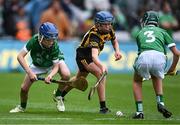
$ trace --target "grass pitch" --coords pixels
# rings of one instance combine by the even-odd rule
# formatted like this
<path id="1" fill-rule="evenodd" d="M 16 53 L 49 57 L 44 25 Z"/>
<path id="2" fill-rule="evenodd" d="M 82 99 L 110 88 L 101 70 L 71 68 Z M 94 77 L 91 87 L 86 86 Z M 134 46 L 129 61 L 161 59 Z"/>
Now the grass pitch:
<path id="1" fill-rule="evenodd" d="M 55 84 L 47 85 L 40 81 L 34 83 L 30 90 L 28 103 L 26 112 L 22 113 L 10 114 L 9 111 L 17 105 L 19 104 L 19 94 L 20 86 L 24 76 L 24 74 L 20 73 L 0 73 L 0 124 L 180 124 L 180 101 L 179 97 L 180 85 L 180 77 L 178 76 L 170 77 L 172 76 L 167 76 L 164 80 L 164 99 L 165 103 L 169 110 L 173 113 L 173 117 L 169 119 L 165 119 L 161 114 L 157 112 L 155 96 L 151 82 L 149 81 L 144 82 L 143 89 L 143 93 L 144 101 L 143 99 L 145 119 L 143 120 L 135 120 L 131 118 L 133 113 L 135 112 L 135 105 L 133 97 L 132 88 L 132 74 L 108 74 L 107 79 L 107 87 L 106 91 L 107 99 L 107 106 L 111 109 L 111 113 L 103 115 L 98 113 L 99 111 L 99 105 L 98 100 L 97 93 L 93 96 L 91 102 L 87 99 L 89 88 L 84 92 L 79 91 L 75 89 L 70 92 L 65 98 L 66 112 L 57 112 L 55 104 L 52 99 L 52 92 L 58 86 Z M 89 83 L 89 87 L 95 83 L 95 78 L 90 75 L 88 78 Z M 116 117 L 115 114 L 118 110 L 122 111 L 125 115 L 122 117 Z"/>

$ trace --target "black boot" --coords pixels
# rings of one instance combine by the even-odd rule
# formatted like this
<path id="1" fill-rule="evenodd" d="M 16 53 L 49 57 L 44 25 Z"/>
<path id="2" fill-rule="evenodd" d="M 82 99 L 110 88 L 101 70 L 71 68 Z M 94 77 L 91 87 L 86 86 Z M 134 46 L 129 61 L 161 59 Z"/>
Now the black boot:
<path id="1" fill-rule="evenodd" d="M 137 113 L 139 114 L 135 113 L 133 117 L 133 119 L 144 119 L 144 114 L 142 113 Z"/>
<path id="2" fill-rule="evenodd" d="M 107 107 L 103 107 L 102 109 L 101 107 L 99 113 L 104 114 L 111 112 Z"/>
<path id="3" fill-rule="evenodd" d="M 172 115 L 172 113 L 167 110 L 162 104 L 158 103 L 157 106 L 158 111 L 163 114 L 164 117 L 166 118 L 170 118 Z"/>

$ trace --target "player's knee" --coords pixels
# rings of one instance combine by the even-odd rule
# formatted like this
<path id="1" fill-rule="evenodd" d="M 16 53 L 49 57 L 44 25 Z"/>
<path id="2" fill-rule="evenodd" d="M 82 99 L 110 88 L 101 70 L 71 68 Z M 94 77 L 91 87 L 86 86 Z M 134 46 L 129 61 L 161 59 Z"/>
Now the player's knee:
<path id="1" fill-rule="evenodd" d="M 96 74 L 96 78 L 99 79 L 101 77 L 101 73 L 100 72 Z"/>
<path id="2" fill-rule="evenodd" d="M 134 81 L 137 83 L 140 83 L 144 80 L 140 77 L 134 77 Z"/>
<path id="3" fill-rule="evenodd" d="M 97 72 L 95 75 L 97 79 L 101 79 L 100 78 L 103 74 L 103 72 Z"/>
<path id="4" fill-rule="evenodd" d="M 60 77 L 64 80 L 69 80 L 70 78 L 70 73 L 66 73 L 67 74 L 64 74 Z"/>

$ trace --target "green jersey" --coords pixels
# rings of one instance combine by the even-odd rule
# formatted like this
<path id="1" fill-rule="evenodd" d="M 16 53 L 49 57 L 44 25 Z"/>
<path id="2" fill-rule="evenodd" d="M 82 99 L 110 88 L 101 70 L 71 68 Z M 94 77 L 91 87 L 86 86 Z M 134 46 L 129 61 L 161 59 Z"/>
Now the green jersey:
<path id="1" fill-rule="evenodd" d="M 27 52 L 30 51 L 30 55 L 32 59 L 32 63 L 36 66 L 41 67 L 45 67 L 45 68 L 49 67 L 53 65 L 53 63 L 57 63 L 59 60 L 64 59 L 63 54 L 59 49 L 59 47 L 57 41 L 55 41 L 53 48 L 49 49 L 46 49 L 40 46 L 42 45 L 39 44 L 38 35 L 39 34 L 37 34 L 33 36 L 28 42 L 25 47 L 25 49 Z"/>
<path id="2" fill-rule="evenodd" d="M 138 34 L 136 38 L 138 49 L 138 56 L 141 52 L 149 50 L 155 50 L 163 53 L 166 54 L 166 47 L 167 45 L 170 49 L 170 47 L 175 46 L 175 44 L 172 39 L 166 31 L 158 27 L 152 26 L 154 25 L 148 25 L 144 27 L 143 27 Z"/>

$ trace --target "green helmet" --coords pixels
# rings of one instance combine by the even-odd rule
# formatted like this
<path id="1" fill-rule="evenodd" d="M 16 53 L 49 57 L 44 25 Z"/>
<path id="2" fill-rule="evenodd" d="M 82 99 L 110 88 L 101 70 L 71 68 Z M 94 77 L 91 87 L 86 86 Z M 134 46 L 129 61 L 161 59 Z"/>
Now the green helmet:
<path id="1" fill-rule="evenodd" d="M 143 26 L 151 24 L 157 26 L 158 26 L 159 18 L 158 13 L 154 11 L 147 11 L 143 16 L 143 18 L 141 20 L 141 25 Z"/>

